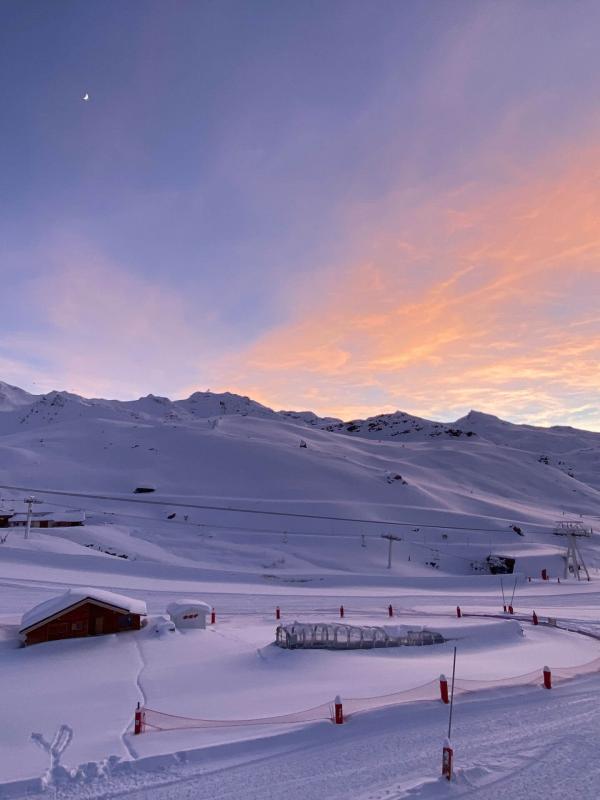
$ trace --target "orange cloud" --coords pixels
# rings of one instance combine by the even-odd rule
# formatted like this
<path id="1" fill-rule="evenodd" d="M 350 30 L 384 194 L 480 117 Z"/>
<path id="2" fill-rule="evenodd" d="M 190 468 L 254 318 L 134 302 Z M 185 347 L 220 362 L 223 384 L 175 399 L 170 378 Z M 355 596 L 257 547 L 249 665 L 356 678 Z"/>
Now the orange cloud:
<path id="1" fill-rule="evenodd" d="M 394 213 L 385 210 L 386 230 L 376 230 L 355 244 L 356 252 L 367 254 L 353 264 L 327 269 L 320 286 L 303 293 L 295 316 L 219 366 L 222 387 L 241 387 L 276 407 L 306 406 L 345 418 L 397 407 L 433 416 L 460 414 L 472 407 L 527 421 L 568 422 L 572 409 L 588 411 L 585 423 L 600 430 L 600 321 L 595 311 L 595 301 L 600 295 L 600 151 L 586 149 L 573 158 L 561 153 L 539 165 L 518 183 L 488 196 L 484 187 L 471 186 L 428 201 L 415 212 L 399 203 Z"/>

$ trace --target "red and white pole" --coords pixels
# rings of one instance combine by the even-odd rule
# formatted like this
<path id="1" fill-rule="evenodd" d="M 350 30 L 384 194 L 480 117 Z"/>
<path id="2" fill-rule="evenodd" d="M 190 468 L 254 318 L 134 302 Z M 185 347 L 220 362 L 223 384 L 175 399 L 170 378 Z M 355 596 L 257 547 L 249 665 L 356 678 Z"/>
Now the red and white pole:
<path id="1" fill-rule="evenodd" d="M 446 778 L 449 782 L 452 778 L 453 768 L 453 749 L 450 740 L 446 739 L 444 743 L 443 751 L 442 770 L 442 776 Z"/>
<path id="2" fill-rule="evenodd" d="M 392 604 L 389 604 L 388 609 L 388 615 L 391 619 L 393 616 L 393 609 Z"/>
<path id="3" fill-rule="evenodd" d="M 543 669 L 543 673 L 544 687 L 549 690 L 552 688 L 552 678 L 551 671 L 549 667 L 545 666 Z"/>
<path id="4" fill-rule="evenodd" d="M 341 605 L 339 611 L 340 618 L 344 618 L 345 612 L 344 607 L 345 606 Z"/>
<path id="5" fill-rule="evenodd" d="M 138 701 L 137 707 L 135 711 L 134 724 L 134 735 L 140 735 L 143 731 L 143 711 L 140 706 L 140 704 Z"/>
<path id="6" fill-rule="evenodd" d="M 452 779 L 453 767 L 453 750 L 451 742 L 453 707 L 456 669 L 456 655 L 457 649 L 455 645 L 453 649 L 452 689 L 451 690 L 448 729 L 448 734 L 443 746 L 442 775 L 449 781 Z M 440 689 L 445 682 L 445 700 L 442 693 L 442 698 L 447 704 L 448 700 L 448 694 L 447 681 L 444 675 L 440 675 Z"/>
<path id="7" fill-rule="evenodd" d="M 339 695 L 336 695 L 334 702 L 334 716 L 335 724 L 343 724 L 344 722 L 343 707 L 341 699 Z"/>
<path id="8" fill-rule="evenodd" d="M 440 689 L 440 695 L 441 701 L 445 704 L 449 704 L 448 682 L 446 676 L 443 674 L 441 674 L 439 679 Z"/>
<path id="9" fill-rule="evenodd" d="M 276 608 L 275 617 L 276 615 L 276 620 L 280 620 L 281 619 L 281 615 L 280 608 L 278 605 Z"/>
<path id="10" fill-rule="evenodd" d="M 460 606 L 457 606 L 456 609 L 456 614 L 457 618 L 461 618 L 462 616 L 462 612 Z"/>
<path id="11" fill-rule="evenodd" d="M 212 608 L 211 615 L 211 624 L 215 624 L 216 622 L 216 613 L 215 608 Z"/>

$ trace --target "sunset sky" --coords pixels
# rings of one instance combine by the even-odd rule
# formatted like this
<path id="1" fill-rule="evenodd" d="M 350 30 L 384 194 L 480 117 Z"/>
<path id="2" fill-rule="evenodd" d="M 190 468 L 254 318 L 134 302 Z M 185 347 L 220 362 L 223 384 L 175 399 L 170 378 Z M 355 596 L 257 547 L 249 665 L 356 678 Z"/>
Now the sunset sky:
<path id="1" fill-rule="evenodd" d="M 430 418 L 451 420 L 474 408 L 520 422 L 600 428 L 600 8 L 598 0 L 466 0 L 272 0 L 143 0 L 3 0 L 0 21 L 0 379 L 38 393 L 60 388 L 90 396 L 133 398 L 150 392 L 176 398 L 204 389 L 244 393 L 274 408 L 294 408 L 350 418 L 399 409 Z"/>

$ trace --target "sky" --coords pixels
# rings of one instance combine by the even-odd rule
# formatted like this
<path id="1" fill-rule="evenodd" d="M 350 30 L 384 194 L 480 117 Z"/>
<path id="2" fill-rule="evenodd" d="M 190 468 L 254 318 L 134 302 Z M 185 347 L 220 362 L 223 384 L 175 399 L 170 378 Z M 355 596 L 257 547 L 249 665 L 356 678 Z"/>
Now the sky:
<path id="1" fill-rule="evenodd" d="M 36 393 L 62 388 L 82 395 L 129 399 L 150 393 L 177 398 L 205 389 L 243 393 L 276 409 L 305 409 L 349 419 L 398 409 L 430 418 L 453 420 L 474 408 L 518 422 L 600 429 L 600 6 L 596 0 L 447 0 L 326 0 L 188 0 L 129 2 L 118 0 L 3 0 L 0 12 L 0 379 Z"/>

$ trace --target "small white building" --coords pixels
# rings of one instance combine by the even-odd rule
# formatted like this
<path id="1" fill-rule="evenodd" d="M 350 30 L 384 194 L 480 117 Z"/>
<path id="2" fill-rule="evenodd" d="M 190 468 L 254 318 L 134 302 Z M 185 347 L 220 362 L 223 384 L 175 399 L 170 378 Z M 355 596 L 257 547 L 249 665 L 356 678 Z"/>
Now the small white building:
<path id="1" fill-rule="evenodd" d="M 212 609 L 210 605 L 202 601 L 194 599 L 182 599 L 170 603 L 167 608 L 167 612 L 175 625 L 178 629 L 191 628 L 199 628 L 204 629 L 206 626 L 207 618 L 211 613 Z"/>

